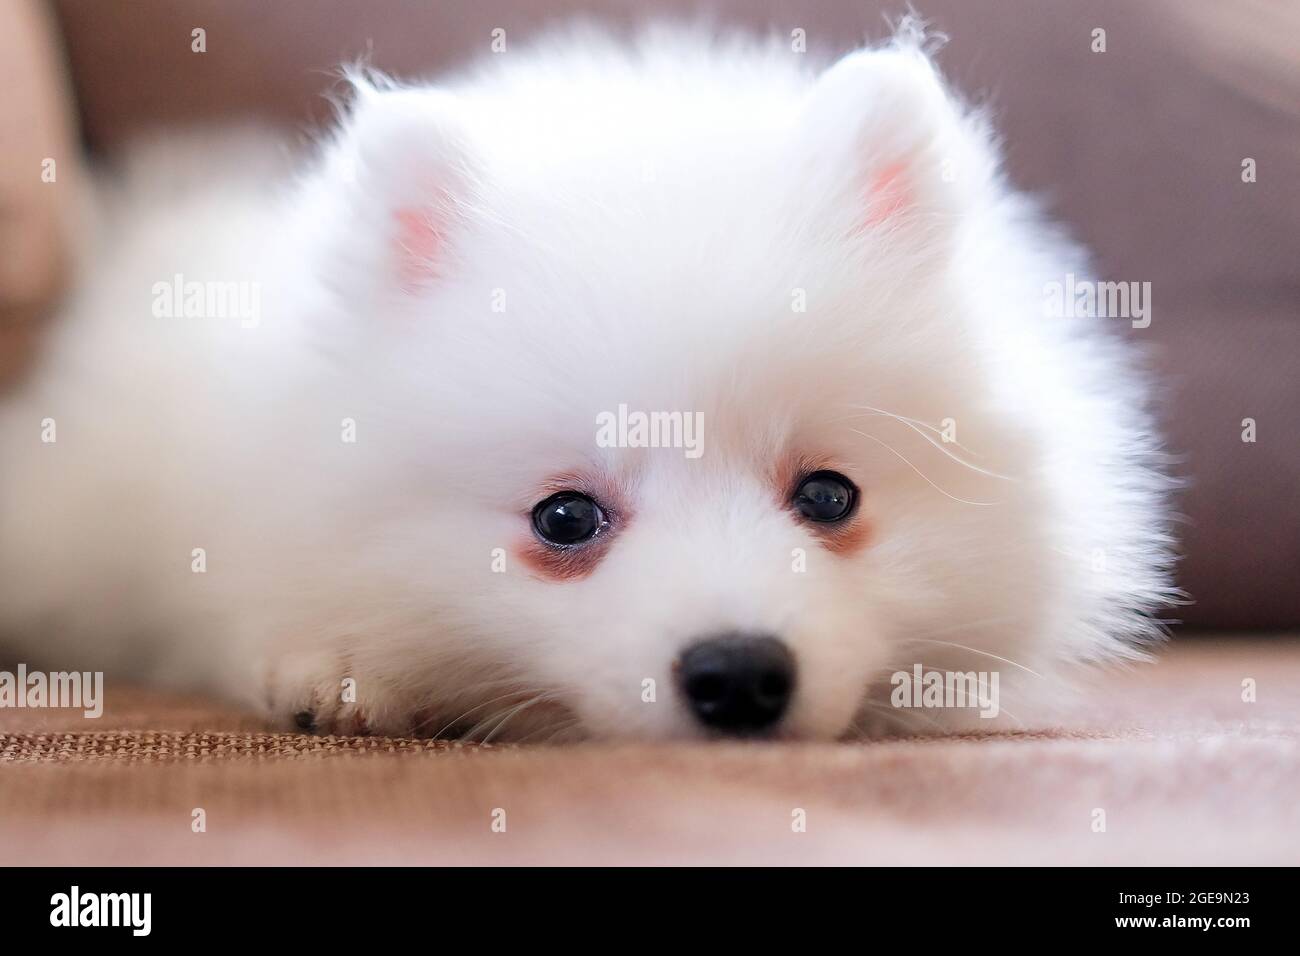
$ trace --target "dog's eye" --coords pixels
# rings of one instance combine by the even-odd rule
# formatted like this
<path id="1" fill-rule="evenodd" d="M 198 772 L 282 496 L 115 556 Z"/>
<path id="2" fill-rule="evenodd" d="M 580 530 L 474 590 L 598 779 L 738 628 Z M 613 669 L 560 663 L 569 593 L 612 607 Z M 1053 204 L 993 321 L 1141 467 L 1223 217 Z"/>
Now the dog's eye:
<path id="1" fill-rule="evenodd" d="M 793 504 L 802 515 L 810 520 L 820 522 L 833 522 L 843 520 L 852 512 L 857 496 L 857 489 L 848 479 L 837 473 L 829 471 L 818 471 L 802 479 L 794 494 Z"/>
<path id="2" fill-rule="evenodd" d="M 555 494 L 539 503 L 533 510 L 533 523 L 538 534 L 545 540 L 555 544 L 568 545 L 580 543 L 594 537 L 606 523 L 605 515 L 595 501 L 588 496 L 575 492 L 567 491 Z"/>

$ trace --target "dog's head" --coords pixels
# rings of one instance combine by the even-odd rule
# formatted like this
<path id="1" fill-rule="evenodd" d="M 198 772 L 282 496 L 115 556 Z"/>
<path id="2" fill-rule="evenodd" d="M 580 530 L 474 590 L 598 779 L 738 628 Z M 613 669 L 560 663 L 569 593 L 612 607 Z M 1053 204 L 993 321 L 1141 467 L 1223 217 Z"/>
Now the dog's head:
<path id="1" fill-rule="evenodd" d="M 990 260 L 971 244 L 1000 242 L 991 209 L 1000 197 L 985 133 L 955 107 L 927 59 L 914 48 L 855 52 L 807 83 L 771 81 L 761 61 L 739 68 L 720 90 L 715 63 L 694 74 L 690 55 L 631 68 L 577 63 L 552 82 L 541 68 L 503 95 L 470 82 L 461 92 L 365 87 L 320 180 L 332 189 L 326 269 L 349 313 L 345 354 L 368 404 L 369 499 L 382 502 L 387 523 L 373 526 L 366 574 L 381 568 L 393 604 L 411 612 L 400 667 L 428 675 L 431 702 L 454 714 L 502 692 L 494 679 L 467 693 L 469 672 L 547 693 L 595 736 L 671 737 L 728 733 L 830 738 L 851 730 L 873 682 L 924 654 L 911 639 L 995 626 L 1013 634 L 1040 615 L 1054 565 L 1032 482 L 1005 481 L 1030 459 L 1029 440 L 1010 416 L 972 313 L 1028 298 L 968 264 Z M 587 68 L 582 104 L 570 102 Z"/>

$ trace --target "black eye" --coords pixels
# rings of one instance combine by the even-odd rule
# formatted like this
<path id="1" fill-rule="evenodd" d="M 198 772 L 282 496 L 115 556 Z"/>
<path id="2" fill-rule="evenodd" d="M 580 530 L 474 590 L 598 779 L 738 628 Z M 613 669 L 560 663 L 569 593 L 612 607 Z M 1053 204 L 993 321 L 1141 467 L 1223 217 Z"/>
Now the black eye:
<path id="1" fill-rule="evenodd" d="M 852 512 L 856 501 L 857 489 L 848 479 L 837 473 L 829 471 L 818 471 L 802 479 L 795 492 L 793 504 L 802 515 L 812 521 L 831 522 L 843 520 Z"/>
<path id="2" fill-rule="evenodd" d="M 533 523 L 538 534 L 547 541 L 561 545 L 577 544 L 595 536 L 605 524 L 605 516 L 596 502 L 587 496 L 576 492 L 567 491 L 555 494 L 539 503 L 533 510 Z"/>

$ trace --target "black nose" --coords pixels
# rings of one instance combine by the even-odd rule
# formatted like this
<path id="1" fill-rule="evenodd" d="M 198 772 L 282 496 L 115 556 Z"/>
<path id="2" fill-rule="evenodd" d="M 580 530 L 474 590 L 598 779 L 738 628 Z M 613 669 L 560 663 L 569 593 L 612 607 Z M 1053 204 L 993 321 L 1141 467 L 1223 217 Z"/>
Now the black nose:
<path id="1" fill-rule="evenodd" d="M 795 682 L 795 663 L 792 655 L 782 642 L 771 636 L 726 635 L 705 640 L 687 649 L 680 659 L 680 677 L 683 690 L 693 712 L 704 725 L 732 734 L 753 734 L 768 729 L 782 717 L 793 693 Z"/>

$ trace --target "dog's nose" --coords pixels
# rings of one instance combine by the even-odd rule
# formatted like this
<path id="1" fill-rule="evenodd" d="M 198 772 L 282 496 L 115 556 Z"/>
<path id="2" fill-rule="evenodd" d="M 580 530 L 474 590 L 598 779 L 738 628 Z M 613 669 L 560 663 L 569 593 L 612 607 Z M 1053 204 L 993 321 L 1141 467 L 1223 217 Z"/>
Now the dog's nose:
<path id="1" fill-rule="evenodd" d="M 704 640 L 687 649 L 680 659 L 680 681 L 686 698 L 694 714 L 706 726 L 731 734 L 742 735 L 758 733 L 771 728 L 784 714 L 795 687 L 795 664 L 793 656 L 781 641 L 769 636 L 725 635 Z"/>

